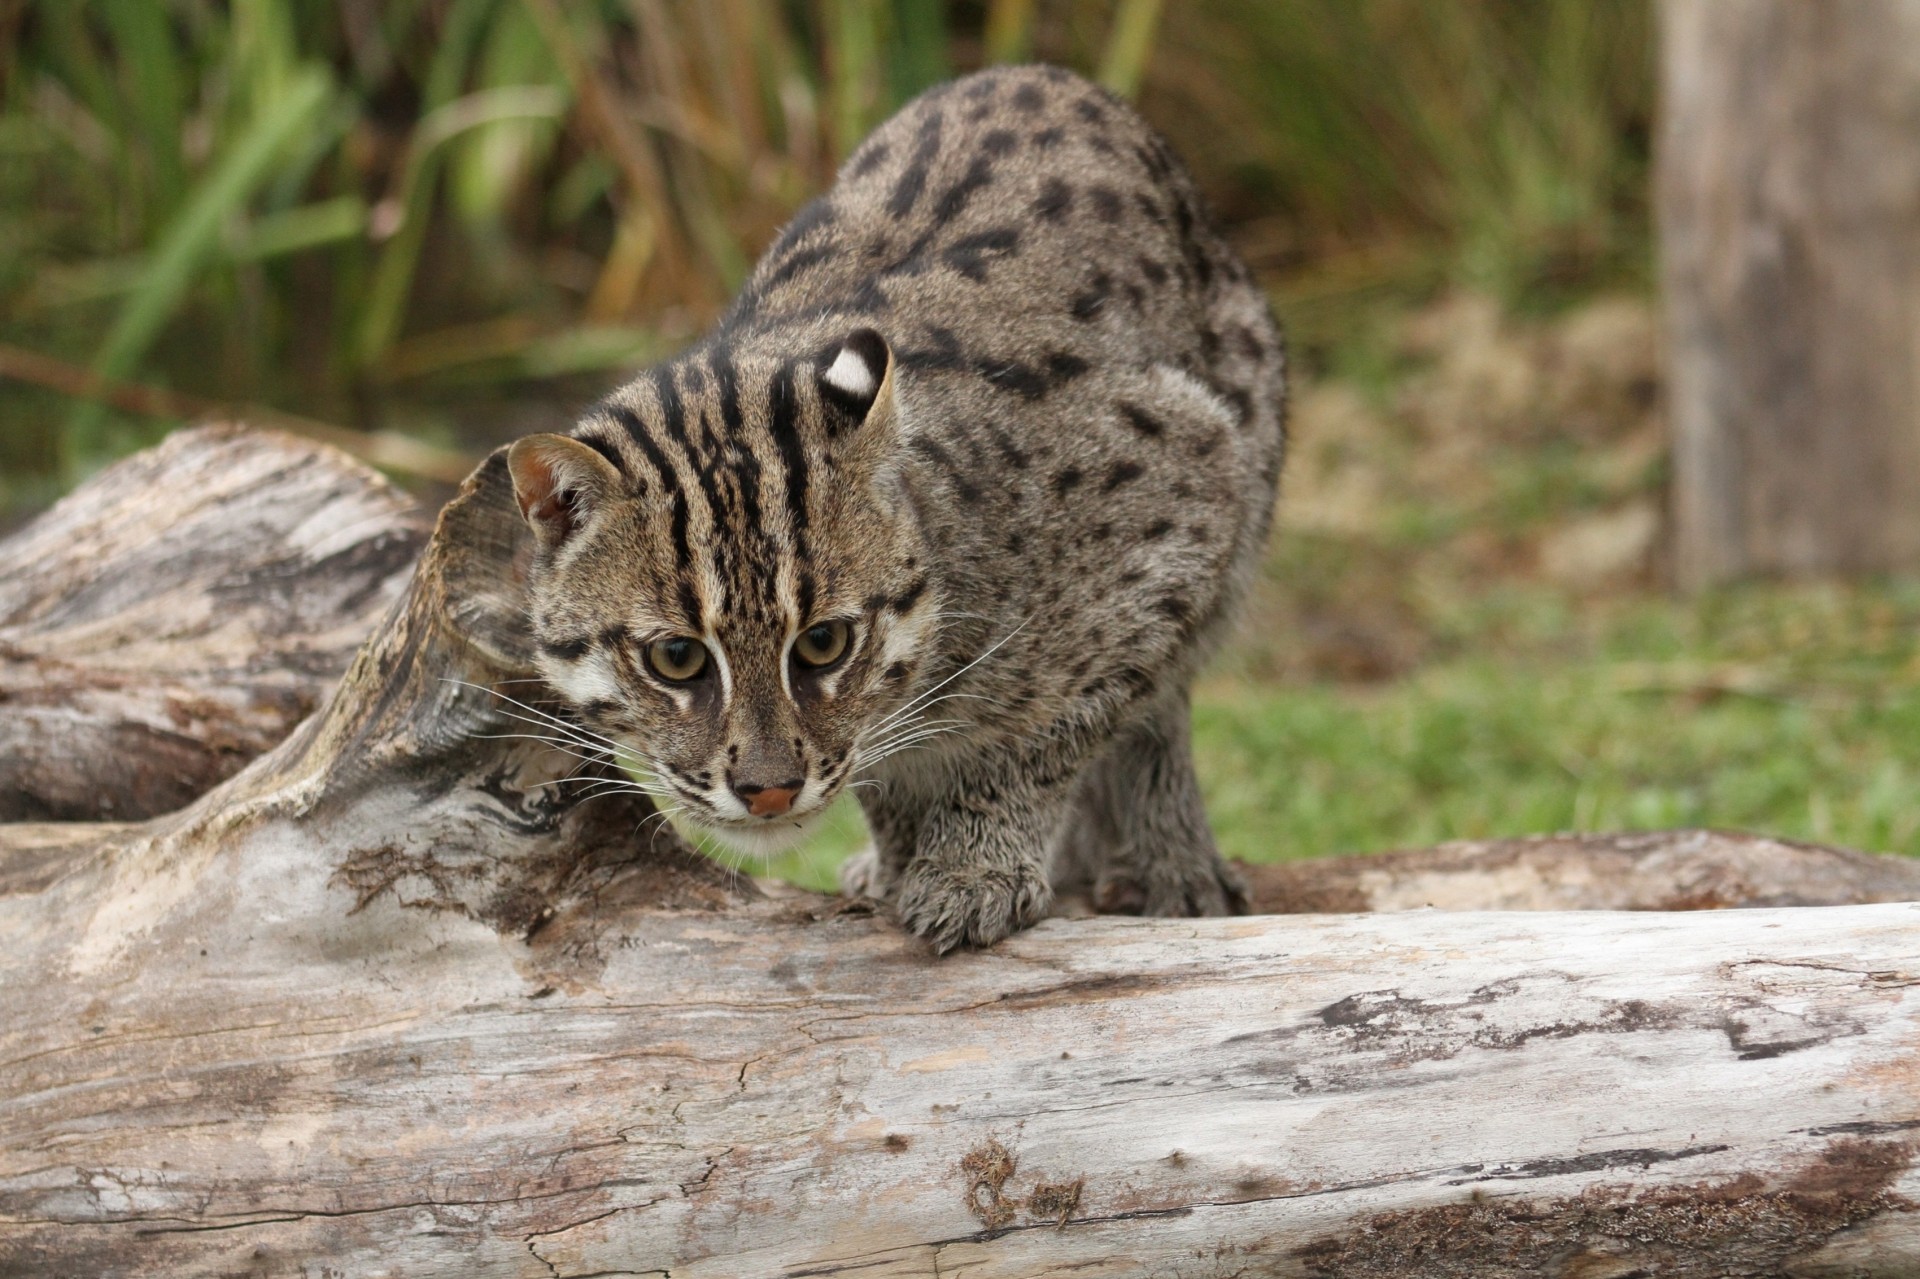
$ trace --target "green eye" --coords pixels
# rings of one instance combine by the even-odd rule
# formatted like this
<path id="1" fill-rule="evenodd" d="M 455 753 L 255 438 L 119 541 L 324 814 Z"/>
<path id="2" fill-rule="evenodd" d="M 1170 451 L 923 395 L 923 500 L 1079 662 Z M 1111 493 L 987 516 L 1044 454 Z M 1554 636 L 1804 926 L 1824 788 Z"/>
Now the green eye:
<path id="1" fill-rule="evenodd" d="M 805 666 L 818 669 L 832 666 L 846 653 L 850 638 L 850 628 L 848 622 L 836 620 L 817 624 L 802 632 L 795 640 L 793 650 L 797 659 Z"/>
<path id="2" fill-rule="evenodd" d="M 708 652 L 701 642 L 690 637 L 677 636 L 653 642 L 646 650 L 647 663 L 661 679 L 676 683 L 692 681 L 705 672 L 708 662 Z"/>

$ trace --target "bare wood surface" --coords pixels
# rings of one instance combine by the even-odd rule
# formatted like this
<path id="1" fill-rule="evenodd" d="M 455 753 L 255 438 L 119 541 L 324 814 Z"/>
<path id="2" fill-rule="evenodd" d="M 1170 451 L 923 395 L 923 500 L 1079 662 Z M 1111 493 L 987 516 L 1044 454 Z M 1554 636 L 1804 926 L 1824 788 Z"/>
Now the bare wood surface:
<path id="1" fill-rule="evenodd" d="M 0 1274 L 496 1275 L 1357 1276 L 1898 1275 L 1920 1268 L 1920 905 L 1650 913 L 1397 913 L 1204 920 L 1059 919 L 985 952 L 933 961 L 880 917 L 803 893 L 770 900 L 687 850 L 636 795 L 588 799 L 541 743 L 502 737 L 526 692 L 519 529 L 496 458 L 447 511 L 402 604 L 368 643 L 325 708 L 277 748 L 179 814 L 122 828 L 0 827 L 0 1216 Z"/>
<path id="2" fill-rule="evenodd" d="M 1680 911 L 1759 907 L 1820 906 L 1920 900 L 1920 860 L 1796 842 L 1737 832 L 1682 830 L 1619 834 L 1563 834 L 1520 839 L 1451 842 L 1434 847 L 1373 855 L 1320 858 L 1266 865 L 1241 865 L 1259 913 L 1391 912 L 1431 908 L 1446 910 L 1563 910 Z"/>
<path id="3" fill-rule="evenodd" d="M 1656 199 L 1670 340 L 1670 400 L 1675 438 L 1676 567 L 1693 586 L 1749 574 L 1898 570 L 1920 565 L 1920 278 L 1920 101 L 1920 0 L 1662 0 L 1662 115 Z"/>
<path id="4" fill-rule="evenodd" d="M 278 434 L 213 426 L 175 434 L 159 447 L 109 468 L 0 546 L 0 819 L 139 819 L 179 808 L 279 741 L 314 709 L 404 587 L 427 530 L 408 497 L 376 474 L 332 449 Z"/>

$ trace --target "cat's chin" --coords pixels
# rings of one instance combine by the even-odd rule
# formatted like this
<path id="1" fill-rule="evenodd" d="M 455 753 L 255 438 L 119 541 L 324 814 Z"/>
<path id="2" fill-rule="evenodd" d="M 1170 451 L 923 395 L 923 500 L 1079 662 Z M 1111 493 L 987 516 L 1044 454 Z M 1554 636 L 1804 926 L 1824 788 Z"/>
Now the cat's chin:
<path id="1" fill-rule="evenodd" d="M 701 834 L 712 836 L 733 853 L 768 860 L 788 851 L 805 841 L 818 827 L 825 812 L 824 807 L 801 817 L 771 821 L 731 822 L 716 820 L 694 821 Z"/>

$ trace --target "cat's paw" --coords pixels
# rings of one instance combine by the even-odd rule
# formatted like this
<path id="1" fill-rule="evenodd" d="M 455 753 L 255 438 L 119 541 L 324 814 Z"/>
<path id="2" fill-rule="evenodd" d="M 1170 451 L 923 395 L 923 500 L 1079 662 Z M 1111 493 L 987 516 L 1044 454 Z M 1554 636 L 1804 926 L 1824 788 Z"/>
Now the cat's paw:
<path id="1" fill-rule="evenodd" d="M 892 884 L 875 846 L 870 845 L 851 856 L 841 864 L 838 874 L 840 894 L 850 899 L 866 898 L 878 901 L 884 900 L 891 894 Z"/>
<path id="2" fill-rule="evenodd" d="M 1243 879 L 1217 855 L 1174 870 L 1163 867 L 1143 879 L 1125 871 L 1110 871 L 1098 877 L 1093 892 L 1093 905 L 1098 913 L 1175 917 L 1240 915 L 1248 913 L 1250 901 Z"/>
<path id="3" fill-rule="evenodd" d="M 919 858 L 908 866 L 899 885 L 897 908 L 901 922 L 909 931 L 925 939 L 936 953 L 944 954 L 961 945 L 985 947 L 1043 919 L 1053 898 L 1050 886 L 1039 868 L 1030 864 L 947 867 Z"/>

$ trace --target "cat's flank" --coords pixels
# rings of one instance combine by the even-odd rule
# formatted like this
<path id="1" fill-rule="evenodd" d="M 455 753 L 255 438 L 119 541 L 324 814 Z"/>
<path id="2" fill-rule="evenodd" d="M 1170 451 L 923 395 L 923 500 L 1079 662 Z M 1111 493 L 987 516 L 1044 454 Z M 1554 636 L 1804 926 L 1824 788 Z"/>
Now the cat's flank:
<path id="1" fill-rule="evenodd" d="M 530 596 L 543 673 L 587 727 L 631 750 L 670 810 L 743 849 L 771 852 L 797 839 L 843 789 L 854 789 L 874 845 L 843 872 L 843 888 L 892 901 L 904 925 L 940 950 L 991 943 L 1041 918 L 1057 883 L 1087 882 L 1100 908 L 1165 915 L 1230 913 L 1243 899 L 1210 834 L 1190 757 L 1188 687 L 1262 557 L 1283 455 L 1283 356 L 1265 299 L 1216 232 L 1169 147 L 1115 97 L 1057 68 L 990 70 L 927 92 L 878 129 L 767 252 L 722 323 L 698 346 L 610 395 L 569 436 L 531 436 L 509 453 L 517 497 L 537 537 Z"/>

